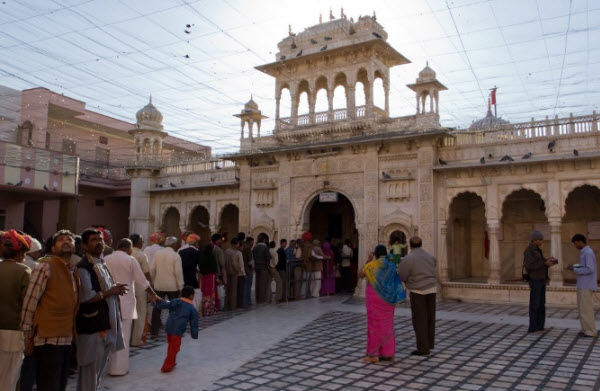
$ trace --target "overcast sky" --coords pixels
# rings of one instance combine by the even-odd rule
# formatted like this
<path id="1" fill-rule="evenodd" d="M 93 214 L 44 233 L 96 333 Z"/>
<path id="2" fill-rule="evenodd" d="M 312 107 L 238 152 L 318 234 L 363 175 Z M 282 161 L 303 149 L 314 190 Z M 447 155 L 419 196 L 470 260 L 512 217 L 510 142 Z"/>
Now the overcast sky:
<path id="1" fill-rule="evenodd" d="M 427 60 L 449 90 L 440 94 L 441 123 L 446 126 L 465 127 L 486 113 L 489 88 L 498 85 L 498 115 L 512 122 L 528 121 L 533 117 L 581 115 L 597 110 L 600 97 L 600 3 L 592 0 L 394 0 L 349 1 L 299 0 L 0 0 L 0 84 L 19 90 L 41 86 L 86 102 L 89 109 L 135 123 L 135 112 L 146 104 L 149 94 L 163 115 L 165 129 L 171 134 L 212 146 L 215 155 L 239 149 L 240 121 L 231 115 L 239 112 L 251 94 L 269 120 L 263 124 L 263 132 L 272 130 L 275 110 L 274 79 L 254 69 L 258 65 L 274 61 L 278 42 L 287 36 L 289 23 L 296 34 L 319 22 L 319 13 L 327 21 L 330 7 L 338 18 L 341 6 L 348 17 L 377 13 L 378 22 L 388 31 L 388 43 L 413 62 L 391 69 L 390 109 L 392 117 L 415 114 L 414 93 L 404 86 L 413 82 Z M 186 24 L 192 25 L 187 35 Z"/>

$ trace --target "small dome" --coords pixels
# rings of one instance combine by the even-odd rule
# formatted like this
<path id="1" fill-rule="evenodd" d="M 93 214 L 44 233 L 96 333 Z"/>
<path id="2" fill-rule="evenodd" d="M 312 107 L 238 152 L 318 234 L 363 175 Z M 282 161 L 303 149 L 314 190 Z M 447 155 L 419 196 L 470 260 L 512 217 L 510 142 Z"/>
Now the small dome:
<path id="1" fill-rule="evenodd" d="M 502 118 L 497 117 L 492 114 L 491 109 L 488 108 L 487 115 L 483 118 L 479 120 L 475 121 L 469 126 L 468 130 L 485 130 L 492 129 L 504 126 L 511 123 L 509 121 L 501 119 Z"/>
<path id="2" fill-rule="evenodd" d="M 419 72 L 419 75 L 417 81 L 420 82 L 435 80 L 436 78 L 436 73 L 427 64 L 425 68 Z"/>
<path id="3" fill-rule="evenodd" d="M 152 104 L 151 97 L 148 104 L 136 113 L 137 123 L 137 128 L 140 129 L 141 128 L 157 130 L 162 130 L 163 128 L 162 124 L 163 116 L 161 112 Z"/>
<path id="4" fill-rule="evenodd" d="M 256 110 L 258 110 L 258 104 L 255 102 L 254 102 L 252 98 L 244 105 L 245 109 Z"/>

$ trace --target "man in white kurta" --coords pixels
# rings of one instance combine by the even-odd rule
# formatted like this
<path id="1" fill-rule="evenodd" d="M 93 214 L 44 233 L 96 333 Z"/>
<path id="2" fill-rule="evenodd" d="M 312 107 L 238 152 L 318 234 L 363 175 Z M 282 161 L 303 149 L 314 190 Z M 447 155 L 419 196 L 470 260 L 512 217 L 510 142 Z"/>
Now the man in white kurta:
<path id="1" fill-rule="evenodd" d="M 133 319 L 137 319 L 135 289 L 144 289 L 156 300 L 156 296 L 150 286 L 150 284 L 135 258 L 131 256 L 132 250 L 132 242 L 128 239 L 121 239 L 115 252 L 105 257 L 104 261 L 112 275 L 115 281 L 135 288 L 128 291 L 125 295 L 119 296 L 122 318 L 123 339 L 125 347 L 124 349 L 110 353 L 108 374 L 113 376 L 126 375 L 129 371 L 129 349 L 131 332 Z"/>
<path id="2" fill-rule="evenodd" d="M 144 330 L 147 322 L 147 316 L 148 310 L 147 295 L 144 287 L 139 287 L 134 285 L 135 291 L 136 305 L 137 319 L 134 319 L 132 329 L 131 346 L 142 346 L 145 342 Z M 137 234 L 132 234 L 129 238 L 132 242 L 133 246 L 131 255 L 136 259 L 148 281 L 151 281 L 150 271 L 147 257 L 142 250 L 144 242 L 143 238 Z"/>

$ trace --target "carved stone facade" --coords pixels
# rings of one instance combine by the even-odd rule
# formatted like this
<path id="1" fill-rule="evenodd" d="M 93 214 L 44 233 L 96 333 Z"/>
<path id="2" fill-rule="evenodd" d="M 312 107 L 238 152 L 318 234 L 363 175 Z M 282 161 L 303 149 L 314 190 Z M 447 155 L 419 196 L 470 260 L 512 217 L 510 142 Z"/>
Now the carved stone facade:
<path id="1" fill-rule="evenodd" d="M 389 107 L 378 109 L 369 98 L 363 115 L 356 115 L 352 86 L 363 76 L 368 91 L 374 78 L 383 77 L 387 95 L 389 67 L 409 61 L 388 45 L 385 32 L 373 17 L 363 17 L 357 22 L 344 18 L 317 25 L 280 41 L 276 62 L 257 68 L 276 77 L 277 123 L 273 135 L 254 135 L 247 116 L 261 112 L 252 100 L 252 113 L 237 115 L 250 126 L 248 137 L 242 136 L 240 151 L 206 165 L 193 164 L 149 169 L 131 168 L 132 184 L 131 230 L 146 235 L 165 226 L 165 216 L 179 216 L 178 229 L 203 228 L 207 233 L 221 231 L 227 205 L 237 208 L 238 230 L 254 236 L 263 231 L 274 240 L 296 238 L 311 227 L 320 193 L 335 193 L 348 202 L 343 218 L 357 230 L 349 235 L 359 250 L 359 267 L 378 243 L 388 244 L 393 233 L 401 232 L 405 238 L 419 234 L 425 249 L 437 256 L 440 286 L 442 297 L 495 302 L 528 301 L 528 288 L 518 280 L 524 247 L 533 228 L 548 233 L 542 249 L 560 260 L 551 270 L 548 303 L 571 305 L 576 301 L 572 275 L 564 271 L 565 264 L 578 261 L 569 240 L 575 231 L 590 235 L 592 247 L 600 245 L 600 151 L 600 139 L 596 115 L 513 124 L 468 131 L 450 130 L 439 125 L 439 92 L 445 89 L 428 66 L 411 87 L 417 92 L 417 113 L 410 117 L 388 118 Z M 279 95 L 283 87 L 291 88 L 293 101 L 301 91 L 309 92 L 309 101 L 322 86 L 329 95 L 338 82 L 347 87 L 348 107 L 345 116 L 338 118 L 331 111 L 320 118 L 312 103 L 306 121 L 299 116 L 294 101 L 291 119 L 279 117 Z M 513 161 L 499 161 L 506 154 L 513 155 Z M 550 150 L 547 144 L 555 139 L 557 145 Z M 364 293 L 360 284 L 357 295 Z M 429 111 L 424 105 L 430 99 Z"/>

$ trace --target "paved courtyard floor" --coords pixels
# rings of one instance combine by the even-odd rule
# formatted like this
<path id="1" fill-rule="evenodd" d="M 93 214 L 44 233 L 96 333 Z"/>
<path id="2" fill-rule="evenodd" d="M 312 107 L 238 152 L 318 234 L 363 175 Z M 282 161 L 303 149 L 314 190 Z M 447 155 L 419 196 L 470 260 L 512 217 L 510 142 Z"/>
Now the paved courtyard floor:
<path id="1" fill-rule="evenodd" d="M 363 301 L 345 296 L 333 296 L 283 304 L 257 306 L 250 310 L 229 312 L 201 320 L 201 329 L 198 341 L 184 336 L 176 370 L 168 374 L 159 373 L 166 351 L 164 337 L 151 342 L 148 347 L 131 349 L 131 373 L 122 377 L 105 377 L 101 389 L 131 391 L 148 390 L 431 390 L 600 390 L 600 345 L 596 339 L 578 337 L 579 323 L 575 309 L 548 308 L 546 327 L 552 328 L 544 335 L 527 335 L 527 306 L 442 302 L 438 304 L 436 336 L 436 346 L 429 358 L 409 356 L 415 345 L 409 306 L 403 303 L 396 309 L 396 361 L 392 363 L 366 364 L 362 362 L 366 344 L 366 313 Z M 74 390 L 75 379 L 71 379 L 69 390 Z"/>

